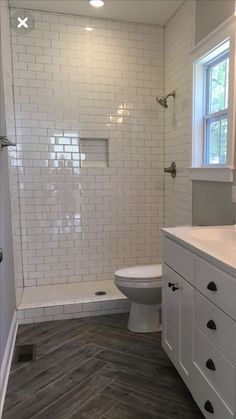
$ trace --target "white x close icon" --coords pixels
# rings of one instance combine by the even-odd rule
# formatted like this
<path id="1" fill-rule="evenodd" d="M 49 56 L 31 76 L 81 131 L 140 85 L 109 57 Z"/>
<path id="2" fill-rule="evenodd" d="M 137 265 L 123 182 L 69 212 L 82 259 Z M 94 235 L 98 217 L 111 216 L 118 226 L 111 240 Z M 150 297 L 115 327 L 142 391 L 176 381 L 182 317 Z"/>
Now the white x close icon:
<path id="1" fill-rule="evenodd" d="M 20 28 L 23 26 L 24 28 L 28 28 L 28 25 L 25 23 L 28 21 L 28 17 L 26 17 L 23 19 L 22 20 L 19 16 L 17 19 L 19 21 L 19 25 L 18 23 L 17 27 Z"/>

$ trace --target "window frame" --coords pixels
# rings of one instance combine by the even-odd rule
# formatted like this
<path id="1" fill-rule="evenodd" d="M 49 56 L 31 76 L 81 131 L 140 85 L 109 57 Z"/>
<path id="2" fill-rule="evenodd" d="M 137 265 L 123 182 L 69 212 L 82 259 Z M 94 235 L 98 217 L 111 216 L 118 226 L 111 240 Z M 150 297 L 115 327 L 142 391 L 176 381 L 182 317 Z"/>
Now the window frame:
<path id="1" fill-rule="evenodd" d="M 203 120 L 204 118 L 204 136 L 203 159 L 203 165 L 206 166 L 208 165 L 212 167 L 213 163 L 209 163 L 209 158 L 206 157 L 209 156 L 210 141 L 209 134 L 209 126 L 210 122 L 220 121 L 226 118 L 228 123 L 228 107 L 218 111 L 211 113 L 209 109 L 210 87 L 210 72 L 213 67 L 228 59 L 230 59 L 229 54 L 229 49 L 227 49 L 208 62 L 204 66 L 204 75 L 205 79 L 204 88 L 204 95 L 205 99 L 204 100 L 205 104 L 204 113 Z M 219 163 L 216 165 L 222 166 L 226 166 L 227 162 L 227 155 L 226 156 L 226 163 Z M 227 130 L 227 153 L 228 155 L 228 128 Z M 228 86 L 228 98 L 229 96 L 229 84 Z M 229 72 L 229 65 L 228 70 Z"/>
<path id="2" fill-rule="evenodd" d="M 192 82 L 193 89 L 192 94 L 192 151 L 191 178 L 194 180 L 203 180 L 233 182 L 234 158 L 235 126 L 235 102 L 234 91 L 236 90 L 235 73 L 235 36 L 236 18 L 233 16 L 221 25 L 197 45 L 194 48 L 192 52 L 193 77 Z M 206 88 L 205 67 L 227 51 L 229 49 L 229 79 L 228 102 L 228 130 L 227 153 L 226 164 L 208 164 L 204 161 L 205 131 L 206 124 L 204 119 L 206 98 L 205 96 Z"/>

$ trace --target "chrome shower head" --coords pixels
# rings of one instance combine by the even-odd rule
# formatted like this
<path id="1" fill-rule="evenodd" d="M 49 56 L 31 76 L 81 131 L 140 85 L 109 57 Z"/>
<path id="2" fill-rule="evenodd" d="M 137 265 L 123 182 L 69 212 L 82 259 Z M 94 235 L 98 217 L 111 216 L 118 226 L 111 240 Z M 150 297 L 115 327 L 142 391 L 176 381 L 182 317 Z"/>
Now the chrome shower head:
<path id="1" fill-rule="evenodd" d="M 168 97 L 173 96 L 174 99 L 176 97 L 176 93 L 174 90 L 172 93 L 168 94 L 165 96 L 160 96 L 156 98 L 156 100 L 162 107 L 167 108 L 168 108 L 168 104 L 167 101 Z"/>
<path id="2" fill-rule="evenodd" d="M 162 107 L 167 108 L 168 106 L 166 98 L 162 96 L 158 97 L 157 96 L 156 100 Z"/>

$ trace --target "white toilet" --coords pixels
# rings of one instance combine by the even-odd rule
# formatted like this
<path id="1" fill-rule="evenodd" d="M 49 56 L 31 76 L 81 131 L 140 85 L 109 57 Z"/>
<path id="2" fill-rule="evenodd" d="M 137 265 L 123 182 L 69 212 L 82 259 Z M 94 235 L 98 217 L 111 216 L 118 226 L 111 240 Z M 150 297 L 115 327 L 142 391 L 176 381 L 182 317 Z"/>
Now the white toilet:
<path id="1" fill-rule="evenodd" d="M 161 330 L 160 317 L 161 301 L 162 279 L 162 265 L 159 264 L 155 265 L 151 265 L 131 267 L 117 270 L 114 274 L 115 278 L 114 282 L 121 292 L 129 298 L 131 302 L 130 314 L 128 324 L 128 329 L 134 332 L 143 333 L 148 333 L 157 332 Z"/>

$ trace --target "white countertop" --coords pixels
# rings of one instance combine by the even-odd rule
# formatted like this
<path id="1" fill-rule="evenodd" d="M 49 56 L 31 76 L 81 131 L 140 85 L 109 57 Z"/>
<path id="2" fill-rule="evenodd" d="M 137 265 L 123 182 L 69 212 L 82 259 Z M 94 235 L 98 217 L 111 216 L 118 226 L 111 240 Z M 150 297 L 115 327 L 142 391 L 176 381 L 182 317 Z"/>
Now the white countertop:
<path id="1" fill-rule="evenodd" d="M 177 241 L 182 242 L 182 244 L 190 250 L 195 251 L 200 254 L 204 254 L 204 256 L 219 262 L 218 264 L 223 264 L 222 268 L 229 270 L 235 274 L 236 274 L 236 225 L 231 225 L 229 226 L 223 226 L 197 227 L 185 226 L 170 228 L 166 228 L 162 229 L 166 235 L 171 237 Z"/>

